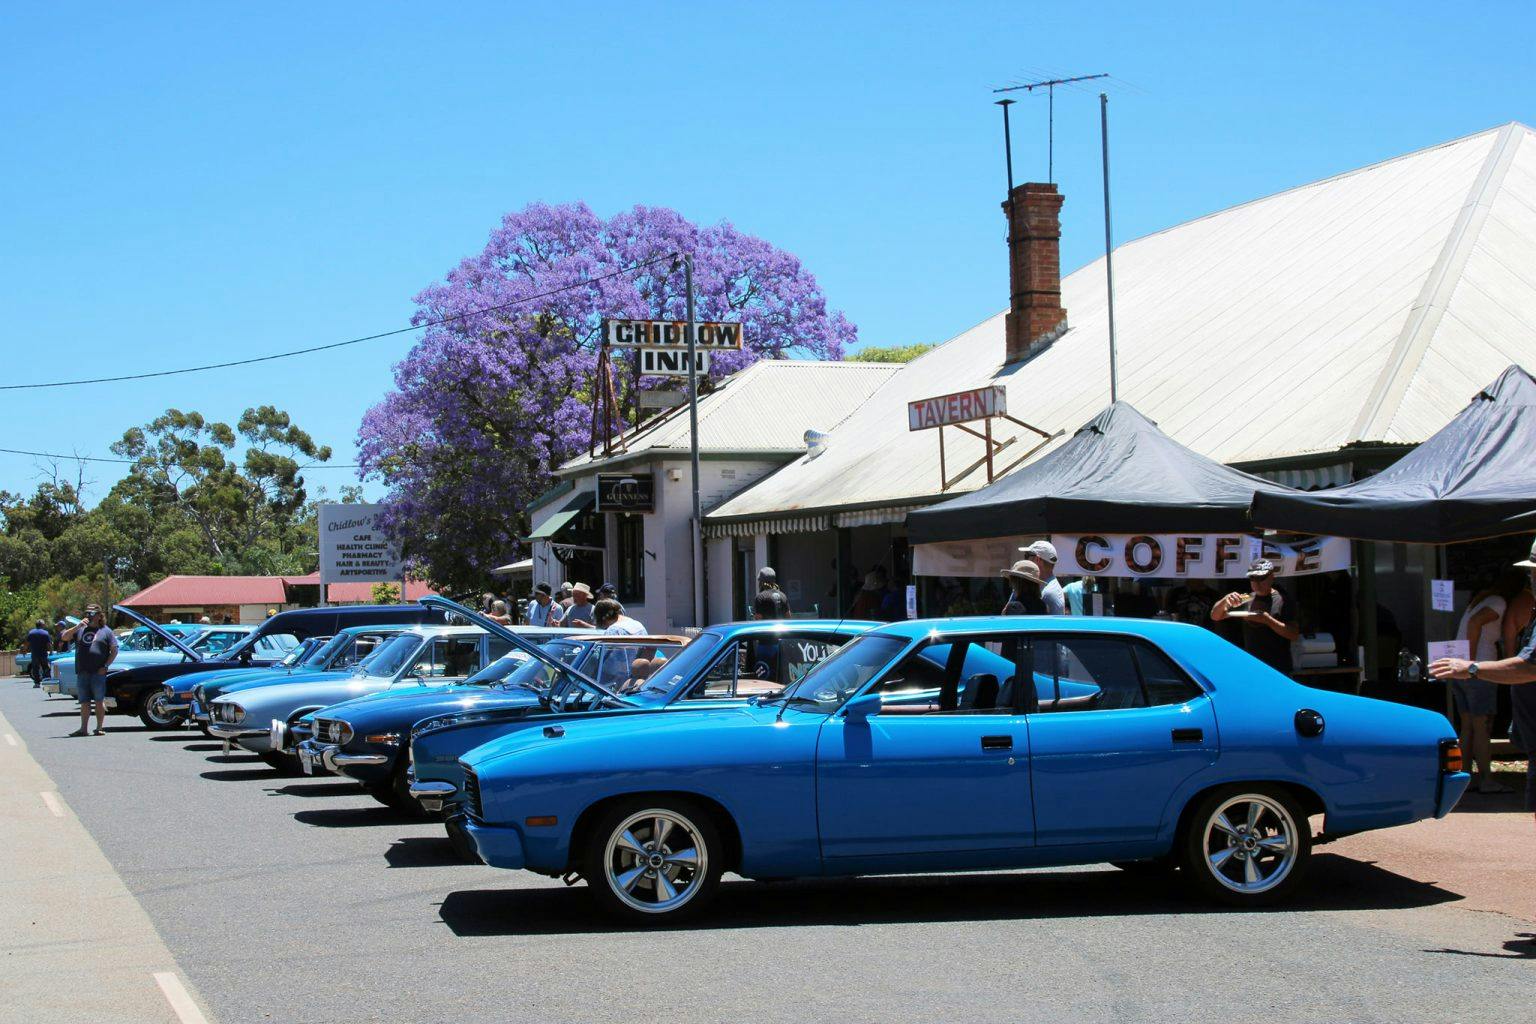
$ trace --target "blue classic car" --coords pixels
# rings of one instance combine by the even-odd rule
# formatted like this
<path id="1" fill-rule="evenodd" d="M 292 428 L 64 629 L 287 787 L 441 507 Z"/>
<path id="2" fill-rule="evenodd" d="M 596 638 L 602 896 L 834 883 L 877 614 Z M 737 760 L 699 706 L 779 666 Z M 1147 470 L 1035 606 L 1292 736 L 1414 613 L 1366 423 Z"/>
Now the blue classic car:
<path id="1" fill-rule="evenodd" d="M 705 906 L 726 869 L 753 878 L 930 872 L 1107 862 L 1177 866 L 1205 896 L 1237 906 L 1278 901 L 1299 885 L 1314 841 L 1309 816 L 1324 816 L 1322 840 L 1447 814 L 1468 785 L 1454 731 L 1439 713 L 1300 686 L 1208 631 L 1193 625 L 1128 619 L 1001 617 L 904 622 L 867 632 L 779 695 L 742 707 L 682 715 L 599 715 L 509 734 L 463 755 L 468 837 L 484 863 L 559 876 L 577 872 L 602 907 L 634 921 L 674 919 Z"/>
<path id="2" fill-rule="evenodd" d="M 349 675 L 355 666 L 387 640 L 411 628 L 409 624 L 379 626 L 371 625 L 349 626 L 330 637 L 309 639 L 301 643 L 312 645 L 308 654 L 296 659 L 286 657 L 260 673 L 238 668 L 228 668 L 178 677 L 162 684 L 167 696 L 165 707 L 171 710 L 183 712 L 206 730 L 210 720 L 208 708 L 211 702 L 221 696 L 267 685 L 311 681 L 334 674 L 338 677 Z"/>
<path id="3" fill-rule="evenodd" d="M 412 726 L 424 719 L 445 716 L 485 715 L 510 711 L 520 716 L 542 705 L 552 685 L 563 680 L 561 665 L 611 682 L 620 690 L 660 667 L 688 641 L 676 636 L 606 636 L 599 634 L 543 637 L 524 627 L 516 628 L 523 638 L 538 643 L 535 653 L 516 648 L 464 682 L 452 685 L 399 687 L 349 700 L 311 713 L 296 724 L 295 732 L 308 728 L 311 737 L 298 744 L 299 757 L 306 773 L 328 771 L 355 778 L 377 800 L 413 815 L 437 813 L 441 805 L 424 806 L 409 794 L 408 759 Z"/>
<path id="4" fill-rule="evenodd" d="M 749 699 L 777 692 L 800 679 L 844 643 L 877 624 L 864 621 L 791 620 L 737 623 L 708 627 L 673 658 L 634 687 L 621 692 L 613 685 L 618 677 L 609 675 L 606 682 L 565 666 L 537 697 L 520 706 L 446 715 L 419 721 L 411 736 L 410 792 L 426 806 L 444 806 L 450 838 L 460 841 L 457 813 L 466 780 L 460 757 L 483 744 L 532 730 L 543 734 L 583 718 L 668 712 L 667 719 L 680 712 L 744 706 Z"/>

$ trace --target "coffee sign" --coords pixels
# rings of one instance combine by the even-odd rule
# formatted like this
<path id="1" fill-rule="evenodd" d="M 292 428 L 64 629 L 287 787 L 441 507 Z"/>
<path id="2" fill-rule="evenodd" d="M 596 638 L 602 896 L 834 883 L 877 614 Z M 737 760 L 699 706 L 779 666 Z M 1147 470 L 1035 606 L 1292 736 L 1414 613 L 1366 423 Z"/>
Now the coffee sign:
<path id="1" fill-rule="evenodd" d="M 598 474 L 596 508 L 597 512 L 646 513 L 654 512 L 654 474 Z"/>

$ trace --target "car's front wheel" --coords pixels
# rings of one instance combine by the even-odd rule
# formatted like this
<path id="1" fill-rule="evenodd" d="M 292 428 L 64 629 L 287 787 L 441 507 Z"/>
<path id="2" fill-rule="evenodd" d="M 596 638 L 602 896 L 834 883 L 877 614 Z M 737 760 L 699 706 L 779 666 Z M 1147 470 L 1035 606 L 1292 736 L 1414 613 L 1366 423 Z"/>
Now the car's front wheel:
<path id="1" fill-rule="evenodd" d="M 169 697 L 162 688 L 146 692 L 139 702 L 138 713 L 141 720 L 148 728 L 160 730 L 173 728 L 181 722 L 185 716 L 184 712 L 172 710 L 166 707 Z"/>
<path id="2" fill-rule="evenodd" d="M 1191 815 L 1182 841 L 1183 873 L 1203 896 L 1232 906 L 1263 906 L 1284 900 L 1300 882 L 1312 848 L 1309 821 L 1293 797 L 1280 787 L 1257 785 L 1226 786 L 1206 796 Z"/>
<path id="3" fill-rule="evenodd" d="M 596 902 L 604 911 L 634 923 L 675 921 L 698 911 L 713 897 L 723 870 L 723 849 L 717 828 L 704 808 L 683 798 L 661 797 L 623 800 L 603 812 L 588 837 L 582 869 Z"/>

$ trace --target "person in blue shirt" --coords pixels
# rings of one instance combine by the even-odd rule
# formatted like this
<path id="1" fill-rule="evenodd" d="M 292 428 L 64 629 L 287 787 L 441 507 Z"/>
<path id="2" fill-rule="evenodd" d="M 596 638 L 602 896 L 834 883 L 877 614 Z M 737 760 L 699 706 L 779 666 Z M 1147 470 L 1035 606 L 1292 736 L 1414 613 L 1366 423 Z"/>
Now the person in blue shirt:
<path id="1" fill-rule="evenodd" d="M 36 620 L 34 628 L 28 632 L 26 640 L 31 659 L 29 671 L 35 689 L 39 687 L 49 668 L 49 654 L 53 643 L 53 639 L 45 621 L 40 618 Z"/>

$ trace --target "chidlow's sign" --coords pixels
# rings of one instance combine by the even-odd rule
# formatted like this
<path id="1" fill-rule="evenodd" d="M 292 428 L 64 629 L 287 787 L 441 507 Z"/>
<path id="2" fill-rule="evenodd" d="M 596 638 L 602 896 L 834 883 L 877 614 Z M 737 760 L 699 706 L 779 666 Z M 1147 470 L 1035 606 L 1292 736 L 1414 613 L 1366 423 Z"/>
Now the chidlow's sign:
<path id="1" fill-rule="evenodd" d="M 318 518 L 321 583 L 400 581 L 404 573 L 399 549 L 375 527 L 382 505 L 342 504 L 320 504 Z"/>
<path id="2" fill-rule="evenodd" d="M 599 474 L 597 481 L 597 495 L 596 508 L 597 512 L 646 513 L 653 512 L 655 503 L 654 488 L 654 476 L 650 474 Z"/>
<path id="3" fill-rule="evenodd" d="M 908 402 L 909 430 L 915 431 L 1006 415 L 1007 409 L 1005 388 L 1001 386 L 989 386 L 962 392 Z"/>
<path id="4" fill-rule="evenodd" d="M 616 347 L 687 347 L 687 322 L 608 319 L 604 323 L 604 338 L 609 345 Z M 738 323 L 697 322 L 696 346 L 703 349 L 740 349 L 742 345 L 742 325 Z"/>
<path id="5" fill-rule="evenodd" d="M 1280 576 L 1295 576 L 1347 569 L 1350 563 L 1349 542 L 1337 537 L 1316 537 L 1296 543 L 1280 543 L 1247 535 L 1177 534 L 1054 534 L 1049 538 L 1058 552 L 1057 575 L 1068 577 L 1087 575 L 1102 577 L 1168 579 L 1243 579 L 1251 562 L 1262 557 L 1274 562 Z M 1020 557 L 1018 549 L 1038 537 L 1020 536 L 915 545 L 913 549 L 914 574 L 927 576 L 991 577 Z"/>

